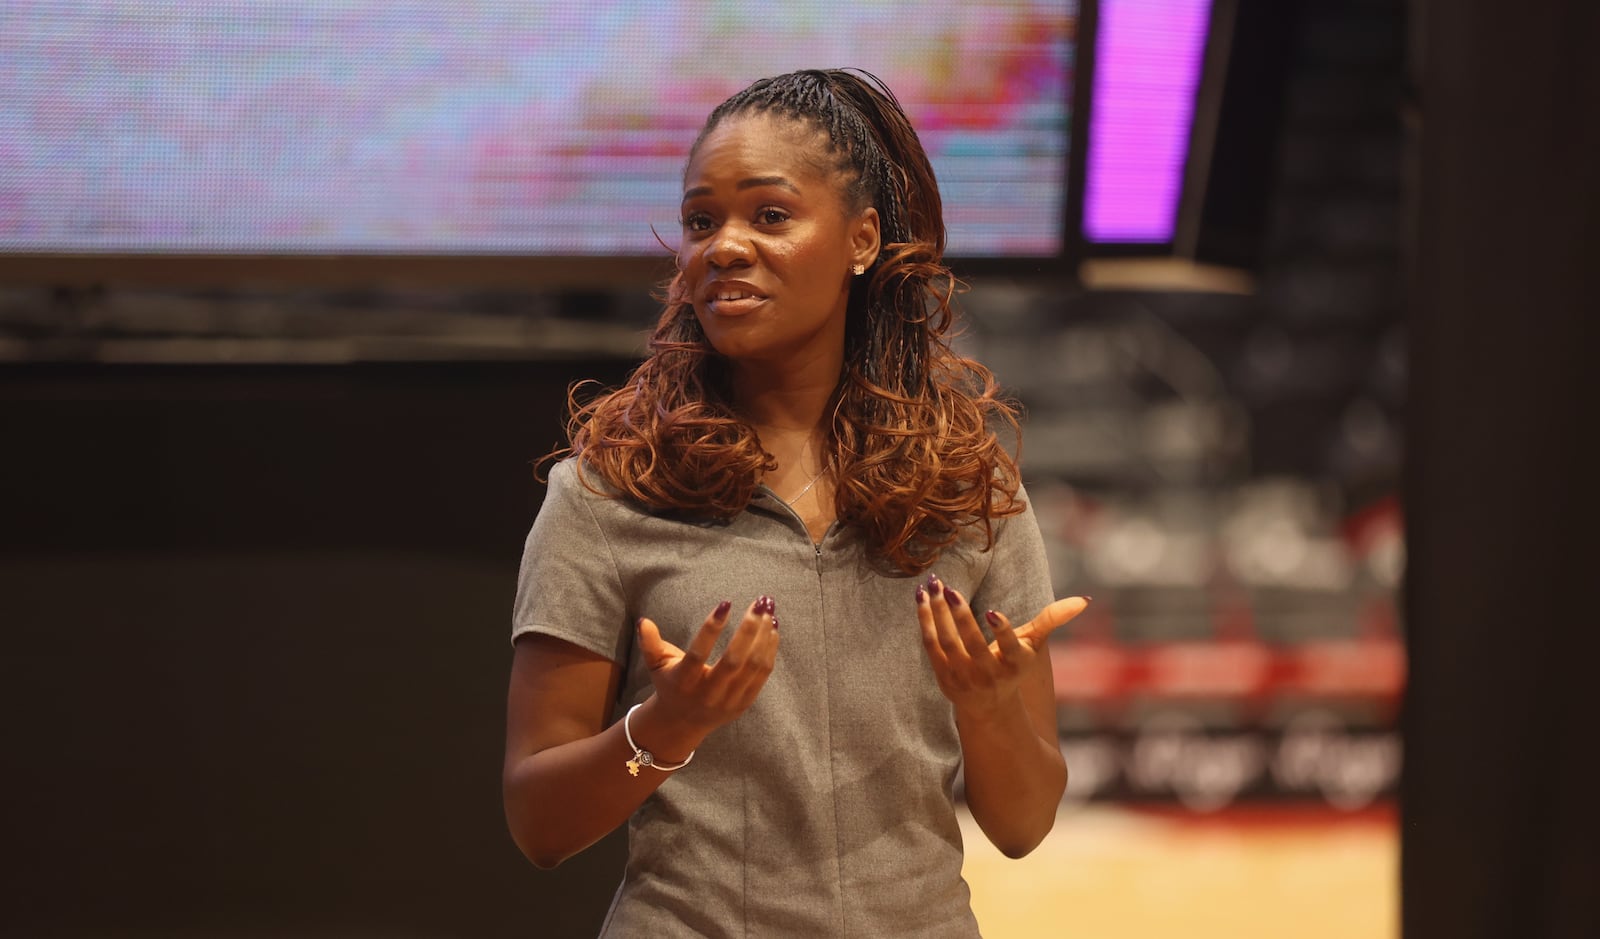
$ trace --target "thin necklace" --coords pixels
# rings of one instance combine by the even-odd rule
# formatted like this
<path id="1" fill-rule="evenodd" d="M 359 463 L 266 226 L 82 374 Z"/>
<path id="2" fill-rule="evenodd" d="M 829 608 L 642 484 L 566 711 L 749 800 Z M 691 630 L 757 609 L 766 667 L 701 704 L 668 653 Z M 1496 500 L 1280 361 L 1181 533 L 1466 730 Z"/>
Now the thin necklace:
<path id="1" fill-rule="evenodd" d="M 792 508 L 813 486 L 823 473 L 823 470 L 819 468 L 818 472 L 814 475 L 811 478 L 807 483 L 793 498 L 786 500 L 786 504 Z"/>
<path id="2" fill-rule="evenodd" d="M 812 475 L 804 487 L 792 498 L 784 500 L 788 506 L 792 508 L 814 485 L 823 474 L 825 466 L 819 465 L 818 471 Z M 801 454 L 803 464 L 804 449 L 803 447 Z M 806 445 L 809 446 L 809 440 Z"/>

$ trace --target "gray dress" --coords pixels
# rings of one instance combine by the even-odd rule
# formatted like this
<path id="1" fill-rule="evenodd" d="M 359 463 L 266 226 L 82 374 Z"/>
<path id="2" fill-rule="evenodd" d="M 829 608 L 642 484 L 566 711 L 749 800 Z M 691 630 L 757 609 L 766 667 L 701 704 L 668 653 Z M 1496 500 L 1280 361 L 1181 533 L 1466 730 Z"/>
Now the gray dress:
<path id="1" fill-rule="evenodd" d="M 649 615 L 667 640 L 684 648 L 718 600 L 732 600 L 735 616 L 761 593 L 775 598 L 782 636 L 775 669 L 751 709 L 707 738 L 688 767 L 671 775 L 630 818 L 627 868 L 602 931 L 602 937 L 971 937 L 979 934 L 962 873 L 962 844 L 952 797 L 961 754 L 951 707 L 938 689 L 920 641 L 913 594 L 917 580 L 874 572 L 853 530 L 837 525 L 815 546 L 797 514 L 765 488 L 731 521 L 710 522 L 666 516 L 586 490 L 570 459 L 553 468 L 545 501 L 527 539 L 515 608 L 513 638 L 531 632 L 558 637 L 617 662 L 624 668 L 617 713 L 650 696 L 652 685 L 634 644 L 636 618 Z M 1041 539 L 1032 510 L 999 523 L 992 550 L 964 541 L 946 550 L 932 570 L 980 610 L 994 608 L 1021 623 L 1053 598 Z"/>

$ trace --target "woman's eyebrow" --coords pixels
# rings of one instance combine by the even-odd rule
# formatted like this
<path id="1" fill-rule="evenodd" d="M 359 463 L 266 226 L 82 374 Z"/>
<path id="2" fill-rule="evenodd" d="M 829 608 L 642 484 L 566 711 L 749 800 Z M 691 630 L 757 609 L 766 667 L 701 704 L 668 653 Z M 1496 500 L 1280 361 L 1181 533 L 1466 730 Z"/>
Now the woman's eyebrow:
<path id="1" fill-rule="evenodd" d="M 736 184 L 736 189 L 741 191 L 748 189 L 769 186 L 774 186 L 786 189 L 798 195 L 800 191 L 795 185 L 786 178 L 781 176 L 763 176 L 743 179 Z M 685 191 L 682 199 L 686 200 L 711 194 L 712 190 L 710 186 L 698 186 Z"/>

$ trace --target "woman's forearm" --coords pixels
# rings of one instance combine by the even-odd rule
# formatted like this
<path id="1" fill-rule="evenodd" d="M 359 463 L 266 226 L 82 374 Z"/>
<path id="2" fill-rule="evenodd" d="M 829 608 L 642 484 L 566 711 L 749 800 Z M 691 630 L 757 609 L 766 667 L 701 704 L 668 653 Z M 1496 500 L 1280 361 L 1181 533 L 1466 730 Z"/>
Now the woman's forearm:
<path id="1" fill-rule="evenodd" d="M 591 845 L 623 824 L 640 804 L 675 773 L 641 765 L 634 776 L 627 765 L 634 753 L 627 743 L 621 720 L 599 733 L 508 760 L 503 777 L 503 797 L 507 821 L 515 843 L 538 868 L 552 868 Z M 662 719 L 652 697 L 634 714 L 630 723 L 635 742 L 665 765 L 680 763 L 703 741 L 704 734 Z"/>
<path id="2" fill-rule="evenodd" d="M 1039 844 L 1051 829 L 1067 782 L 1067 769 L 1058 744 L 1040 735 L 1019 694 L 1013 702 L 978 715 L 957 712 L 956 719 L 962 748 L 966 801 L 976 821 L 994 845 L 1009 857 L 1022 857 Z"/>

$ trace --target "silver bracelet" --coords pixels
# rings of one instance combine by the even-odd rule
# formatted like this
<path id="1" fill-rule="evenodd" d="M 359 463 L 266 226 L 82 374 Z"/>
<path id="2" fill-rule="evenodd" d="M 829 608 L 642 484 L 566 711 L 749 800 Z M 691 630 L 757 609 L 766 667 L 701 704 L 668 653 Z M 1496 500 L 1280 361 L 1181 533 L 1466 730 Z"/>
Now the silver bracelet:
<path id="1" fill-rule="evenodd" d="M 694 750 L 681 762 L 675 765 L 663 765 L 657 762 L 655 757 L 651 752 L 640 747 L 635 743 L 631 735 L 630 723 L 633 712 L 642 707 L 642 703 L 633 706 L 626 712 L 623 723 L 625 736 L 628 746 L 634 750 L 633 757 L 625 764 L 631 776 L 637 776 L 641 766 L 648 766 L 666 772 L 677 770 L 686 766 L 693 760 Z"/>

